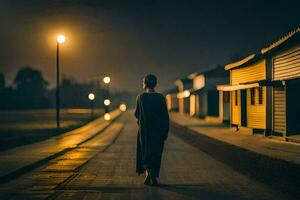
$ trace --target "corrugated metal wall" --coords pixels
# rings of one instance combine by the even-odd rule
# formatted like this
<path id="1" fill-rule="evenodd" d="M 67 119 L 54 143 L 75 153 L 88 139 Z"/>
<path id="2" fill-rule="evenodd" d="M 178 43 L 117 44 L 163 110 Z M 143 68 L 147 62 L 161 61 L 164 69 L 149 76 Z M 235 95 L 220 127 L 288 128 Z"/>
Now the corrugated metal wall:
<path id="1" fill-rule="evenodd" d="M 273 71 L 273 79 L 276 80 L 283 80 L 293 78 L 299 78 L 300 76 L 300 46 L 297 46 L 297 47 L 290 49 L 289 50 L 279 54 L 278 55 L 274 57 L 273 62 L 274 66 Z"/>
<path id="2" fill-rule="evenodd" d="M 231 75 L 230 82 L 231 80 L 231 85 L 236 85 L 242 83 L 246 83 L 253 82 L 266 79 L 266 63 L 265 59 L 262 60 L 246 67 L 235 69 L 231 70 L 230 77 Z"/>
<path id="3" fill-rule="evenodd" d="M 278 88 L 274 87 L 273 90 L 273 131 L 274 131 L 283 135 L 284 136 L 286 132 L 286 102 L 285 87 L 280 87 Z"/>
<path id="4" fill-rule="evenodd" d="M 258 88 L 254 88 L 255 95 L 254 96 L 254 105 L 251 104 L 251 99 L 250 90 L 252 89 L 247 89 L 247 127 L 261 129 L 265 129 L 266 127 L 266 87 L 262 87 L 263 91 L 262 92 L 262 104 L 259 104 L 259 95 Z"/>

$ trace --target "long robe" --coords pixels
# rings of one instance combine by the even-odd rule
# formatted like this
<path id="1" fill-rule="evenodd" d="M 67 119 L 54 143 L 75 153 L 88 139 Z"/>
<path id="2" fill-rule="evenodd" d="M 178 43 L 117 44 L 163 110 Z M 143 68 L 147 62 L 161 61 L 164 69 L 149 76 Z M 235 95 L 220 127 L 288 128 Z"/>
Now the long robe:
<path id="1" fill-rule="evenodd" d="M 135 114 L 139 126 L 137 140 L 136 165 L 136 172 L 139 174 L 143 173 L 147 169 L 152 170 L 154 176 L 157 177 L 159 176 L 162 152 L 163 152 L 164 142 L 168 138 L 169 124 L 169 117 L 164 96 L 159 93 L 154 92 L 150 93 L 143 93 L 137 96 L 137 100 Z"/>

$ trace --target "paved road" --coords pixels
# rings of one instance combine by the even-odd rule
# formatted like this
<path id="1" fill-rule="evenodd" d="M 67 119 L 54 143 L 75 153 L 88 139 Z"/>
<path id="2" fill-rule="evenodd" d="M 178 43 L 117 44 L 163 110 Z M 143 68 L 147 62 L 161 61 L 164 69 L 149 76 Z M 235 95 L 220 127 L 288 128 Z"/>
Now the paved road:
<path id="1" fill-rule="evenodd" d="M 77 148 L 22 176 L 15 180 L 0 186 L 0 199 L 41 199 L 45 198 L 52 199 L 153 199 L 238 199 L 286 199 L 282 196 L 266 186 L 251 179 L 235 171 L 229 167 L 181 140 L 171 133 L 167 141 L 166 148 L 163 157 L 162 168 L 160 182 L 163 183 L 160 187 L 143 186 L 143 177 L 135 175 L 135 155 L 136 125 L 131 112 L 122 116 L 112 125 L 101 134 L 88 142 L 81 145 Z"/>

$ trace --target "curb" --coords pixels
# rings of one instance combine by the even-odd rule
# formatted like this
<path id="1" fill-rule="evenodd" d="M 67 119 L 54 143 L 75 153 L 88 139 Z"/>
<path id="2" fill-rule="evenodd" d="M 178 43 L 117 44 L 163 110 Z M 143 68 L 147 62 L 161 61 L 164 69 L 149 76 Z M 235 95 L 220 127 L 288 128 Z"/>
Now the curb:
<path id="1" fill-rule="evenodd" d="M 0 178 L 0 185 L 8 182 L 30 171 L 36 168 L 41 166 L 49 161 L 62 155 L 68 152 L 77 148 L 77 146 L 78 146 L 92 139 L 100 134 L 104 131 L 116 120 L 121 116 L 122 116 L 123 113 L 120 113 L 120 114 L 113 119 L 112 119 L 110 123 L 101 130 L 95 134 L 76 145 L 76 147 L 67 148 L 51 155 L 47 157 L 33 163 L 27 165 L 16 170 L 5 175 L 1 177 Z"/>
<path id="2" fill-rule="evenodd" d="M 213 138 L 187 128 L 172 121 L 170 125 L 171 132 L 189 144 L 197 148 L 201 151 L 209 155 L 215 159 L 227 165 L 233 169 L 240 172 L 245 175 L 265 184 L 277 191 L 293 199 L 300 196 L 300 179 L 299 181 L 300 173 L 300 165 L 282 160 L 274 158 L 251 151 Z"/>

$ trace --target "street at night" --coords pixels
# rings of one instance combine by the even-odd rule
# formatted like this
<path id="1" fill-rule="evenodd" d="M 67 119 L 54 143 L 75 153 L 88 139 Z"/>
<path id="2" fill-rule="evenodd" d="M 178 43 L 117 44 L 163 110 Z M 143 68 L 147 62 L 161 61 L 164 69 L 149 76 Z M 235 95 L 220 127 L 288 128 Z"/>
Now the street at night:
<path id="1" fill-rule="evenodd" d="M 0 200 L 103 200 L 110 199 L 139 200 L 300 200 L 300 27 L 300 0 L 225 0 L 16 0 L 0 0 L 0 9 Z"/>
<path id="2" fill-rule="evenodd" d="M 132 115 L 132 112 L 128 112 L 115 121 L 99 135 L 69 151 L 50 160 L 44 164 L 19 177 L 12 181 L 1 185 L 1 199 L 41 199 L 45 198 L 54 199 L 289 199 L 265 185 L 236 171 L 205 153 L 190 145 L 171 133 L 166 145 L 166 150 L 164 153 L 160 180 L 162 185 L 158 187 L 143 186 L 143 182 L 144 176 L 136 176 L 134 171 L 135 161 L 136 123 Z"/>

